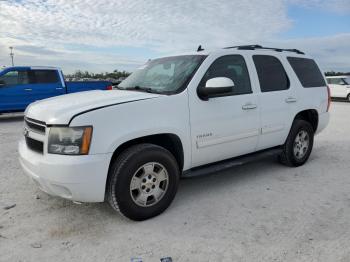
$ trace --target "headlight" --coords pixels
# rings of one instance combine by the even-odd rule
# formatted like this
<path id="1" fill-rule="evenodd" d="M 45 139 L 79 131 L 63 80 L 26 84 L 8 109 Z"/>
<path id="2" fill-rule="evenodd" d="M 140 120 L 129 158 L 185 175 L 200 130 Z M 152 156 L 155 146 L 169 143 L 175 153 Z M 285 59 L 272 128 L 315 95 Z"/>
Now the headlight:
<path id="1" fill-rule="evenodd" d="M 48 153 L 54 154 L 71 155 L 85 155 L 89 153 L 90 144 L 92 136 L 92 126 L 88 127 L 52 127 L 50 130 L 48 144 Z"/>

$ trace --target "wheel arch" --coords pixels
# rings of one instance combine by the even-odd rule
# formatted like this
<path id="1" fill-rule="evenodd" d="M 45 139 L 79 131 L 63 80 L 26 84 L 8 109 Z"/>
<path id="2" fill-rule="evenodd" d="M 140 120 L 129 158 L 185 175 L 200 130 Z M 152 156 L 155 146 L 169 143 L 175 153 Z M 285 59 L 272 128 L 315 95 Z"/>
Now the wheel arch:
<path id="1" fill-rule="evenodd" d="M 160 134 L 156 134 L 139 137 L 129 140 L 121 144 L 114 150 L 111 162 L 114 161 L 117 156 L 130 146 L 143 143 L 148 143 L 157 145 L 163 147 L 173 154 L 176 160 L 179 165 L 179 169 L 182 170 L 184 163 L 184 151 L 182 143 L 180 137 L 175 134 L 169 133 L 162 133 Z"/>
<path id="2" fill-rule="evenodd" d="M 179 136 L 175 134 L 169 133 L 162 133 L 160 134 L 156 134 L 139 137 L 126 141 L 118 146 L 114 151 L 111 159 L 109 165 L 109 170 L 117 157 L 124 151 L 131 146 L 138 144 L 144 143 L 148 143 L 157 145 L 163 147 L 173 154 L 179 166 L 179 170 L 182 171 L 184 164 L 184 151 L 182 142 Z M 109 171 L 106 182 L 106 189 L 107 189 L 109 178 Z M 107 192 L 107 190 L 104 191 Z"/>
<path id="3" fill-rule="evenodd" d="M 312 125 L 314 131 L 315 133 L 318 127 L 319 117 L 318 111 L 315 109 L 308 109 L 298 112 L 294 118 L 294 120 L 300 119 L 298 120 L 304 120 L 308 122 Z"/>

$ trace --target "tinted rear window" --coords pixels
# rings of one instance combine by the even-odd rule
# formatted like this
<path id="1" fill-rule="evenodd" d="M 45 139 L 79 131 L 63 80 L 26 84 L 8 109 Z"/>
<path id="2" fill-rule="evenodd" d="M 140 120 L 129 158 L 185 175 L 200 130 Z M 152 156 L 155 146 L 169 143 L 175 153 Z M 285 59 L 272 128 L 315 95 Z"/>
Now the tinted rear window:
<path id="1" fill-rule="evenodd" d="M 287 58 L 303 87 L 307 88 L 312 87 L 316 87 L 325 86 L 326 84 L 324 80 L 323 76 L 320 70 L 314 60 L 305 58 L 293 57 L 289 57 Z"/>
<path id="2" fill-rule="evenodd" d="M 283 66 L 280 61 L 276 57 L 267 55 L 254 55 L 253 58 L 255 66 L 257 71 L 260 84 L 261 91 L 266 92 L 277 91 L 289 89 L 289 80 Z"/>
<path id="3" fill-rule="evenodd" d="M 33 75 L 34 74 L 35 83 L 41 84 L 42 83 L 54 83 L 58 82 L 58 76 L 56 71 L 52 70 L 32 70 L 34 71 L 31 71 Z"/>

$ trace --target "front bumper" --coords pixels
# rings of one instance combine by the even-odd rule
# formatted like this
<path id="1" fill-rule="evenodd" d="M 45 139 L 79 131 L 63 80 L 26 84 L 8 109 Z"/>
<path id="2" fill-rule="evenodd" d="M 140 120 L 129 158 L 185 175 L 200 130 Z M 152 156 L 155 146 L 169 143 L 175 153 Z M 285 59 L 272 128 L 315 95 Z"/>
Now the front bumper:
<path id="1" fill-rule="evenodd" d="M 80 156 L 70 156 L 47 154 L 42 154 L 34 152 L 28 148 L 23 138 L 19 143 L 19 160 L 21 165 L 25 172 L 41 189 L 49 194 L 75 201 L 84 202 L 103 202 L 105 195 L 105 187 L 109 165 L 113 153 L 107 154 L 103 154 Z"/>

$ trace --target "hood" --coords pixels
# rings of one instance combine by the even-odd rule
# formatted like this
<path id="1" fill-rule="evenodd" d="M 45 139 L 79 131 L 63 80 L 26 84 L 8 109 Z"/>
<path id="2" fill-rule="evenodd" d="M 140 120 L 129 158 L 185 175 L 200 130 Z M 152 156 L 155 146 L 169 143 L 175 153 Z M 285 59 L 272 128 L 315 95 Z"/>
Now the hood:
<path id="1" fill-rule="evenodd" d="M 99 109 L 108 106 L 116 105 L 120 103 L 125 103 L 139 100 L 155 98 L 161 95 L 132 91 L 125 91 L 117 90 L 107 91 L 97 90 L 95 91 L 91 91 L 69 94 L 38 101 L 29 105 L 25 112 L 25 116 L 36 120 L 42 121 L 49 125 L 56 124 L 68 124 L 73 116 L 87 111 Z"/>

